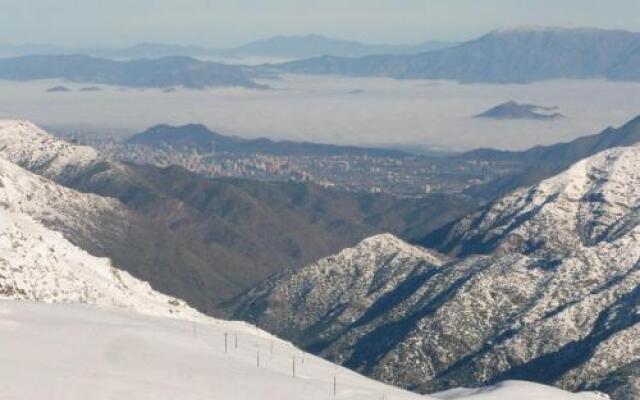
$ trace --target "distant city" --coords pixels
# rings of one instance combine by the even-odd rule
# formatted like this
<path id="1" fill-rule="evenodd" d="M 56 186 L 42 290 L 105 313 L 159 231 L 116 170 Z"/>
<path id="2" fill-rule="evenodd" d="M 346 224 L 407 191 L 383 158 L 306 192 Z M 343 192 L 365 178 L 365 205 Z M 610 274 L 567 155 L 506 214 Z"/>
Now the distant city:
<path id="1" fill-rule="evenodd" d="M 193 150 L 178 151 L 171 147 L 161 148 L 144 145 L 135 145 L 112 141 L 102 141 L 95 143 L 87 143 L 97 148 L 103 153 L 122 161 L 138 164 L 149 164 L 161 167 L 179 166 L 207 177 L 236 177 L 272 181 L 288 181 L 311 182 L 325 187 L 354 192 L 387 193 L 403 197 L 424 197 L 433 193 L 458 194 L 470 187 L 487 183 L 518 170 L 519 164 L 509 161 L 491 161 L 467 160 L 444 157 L 410 156 L 400 157 L 376 157 L 350 154 L 326 156 L 318 155 L 295 155 L 239 154 L 224 152 L 211 152 L 203 154 Z"/>

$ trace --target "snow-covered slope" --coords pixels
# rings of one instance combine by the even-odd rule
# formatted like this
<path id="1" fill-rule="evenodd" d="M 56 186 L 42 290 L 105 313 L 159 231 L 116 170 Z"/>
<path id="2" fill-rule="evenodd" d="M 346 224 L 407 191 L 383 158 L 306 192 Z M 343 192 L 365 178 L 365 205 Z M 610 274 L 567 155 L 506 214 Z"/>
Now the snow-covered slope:
<path id="1" fill-rule="evenodd" d="M 73 244 L 70 240 L 101 243 L 101 238 L 121 235 L 131 220 L 128 211 L 117 201 L 74 191 L 31 173 L 5 160 L 0 157 L 0 297 L 35 300 L 45 302 L 75 302 L 118 307 L 156 315 L 181 315 L 194 316 L 199 315 L 182 302 L 153 291 L 150 286 L 113 267 L 108 259 L 95 257 Z"/>
<path id="2" fill-rule="evenodd" d="M 121 308 L 145 314 L 168 316 L 199 317 L 198 313 L 183 302 L 155 292 L 146 282 L 139 281 L 128 274 L 115 268 L 108 259 L 94 257 L 72 244 L 59 233 L 48 229 L 25 214 L 15 213 L 0 207 L 0 297 L 14 299 L 26 299 L 40 302 L 55 303 L 77 303 L 90 304 L 112 308 Z"/>
<path id="3" fill-rule="evenodd" d="M 0 301 L 0 398 L 38 400 L 43 399 L 142 399 L 299 400 L 344 399 L 353 400 L 377 398 L 418 399 L 423 397 L 379 383 L 300 351 L 290 344 L 267 335 L 246 324 L 230 323 L 209 319 L 193 322 L 181 320 L 143 317 L 139 315 L 68 305 L 42 305 L 37 303 Z M 337 393 L 333 397 L 334 378 Z M 225 333 L 227 337 L 227 352 L 225 352 Z"/>
<path id="4" fill-rule="evenodd" d="M 270 398 L 277 399 L 323 399 L 332 397 L 334 375 L 336 379 L 337 398 L 360 399 L 389 395 L 399 399 L 412 399 L 418 396 L 374 381 L 301 352 L 293 346 L 245 323 L 221 321 L 204 316 L 181 301 L 155 291 L 147 284 L 118 269 L 109 259 L 95 257 L 71 243 L 64 235 L 44 225 L 65 227 L 96 222 L 96 213 L 121 211 L 118 202 L 66 189 L 0 158 L 0 377 L 0 398 L 49 399 L 110 399 L 115 397 L 133 399 L 170 398 L 193 399 L 209 398 L 236 399 Z M 229 334 L 229 355 L 224 352 L 224 332 Z M 44 307 L 36 303 L 59 303 L 54 307 Z M 291 376 L 294 361 L 296 365 L 296 379 Z M 261 351 L 260 369 L 255 365 Z M 234 347 L 237 336 L 240 347 Z M 165 318 L 152 319 L 143 315 Z"/>
<path id="5" fill-rule="evenodd" d="M 303 352 L 291 345 L 245 323 L 221 321 L 203 316 L 180 301 L 153 291 L 148 285 L 113 267 L 109 260 L 94 257 L 68 242 L 61 234 L 45 227 L 25 214 L 2 207 L 0 211 L 0 375 L 3 383 L 0 387 L 0 398 L 49 399 L 109 399 L 116 398 L 139 399 L 169 398 L 192 399 L 212 398 L 223 399 L 368 399 L 375 398 L 416 399 L 424 397 L 382 384 Z M 425 257 L 436 263 L 437 258 L 417 252 L 398 242 L 408 257 Z M 363 246 L 373 250 L 386 243 L 379 237 Z M 571 400 L 579 397 L 559 391 L 557 396 L 548 399 Z M 38 303 L 65 303 L 46 306 Z M 146 317 L 141 314 L 147 314 L 161 318 Z"/>
<path id="6" fill-rule="evenodd" d="M 71 243 L 60 233 L 49 229 L 30 215 L 43 220 L 69 223 L 70 209 L 78 212 L 77 218 L 92 218 L 88 213 L 103 206 L 112 210 L 113 201 L 75 192 L 33 175 L 6 161 L 0 160 L 1 193 L 0 220 L 0 299 L 29 300 L 41 303 L 76 304 L 51 308 L 24 301 L 0 301 L 0 398 L 48 399 L 53 398 L 75 399 L 124 397 L 130 399 L 170 398 L 193 399 L 207 398 L 238 399 L 270 398 L 277 399 L 323 399 L 332 397 L 334 375 L 336 379 L 337 398 L 362 399 L 387 395 L 400 399 L 411 399 L 419 396 L 375 382 L 304 353 L 290 345 L 244 323 L 219 321 L 202 315 L 179 300 L 156 292 L 147 284 L 114 267 L 108 259 L 94 257 Z M 224 332 L 229 334 L 229 355 L 224 352 Z M 262 352 L 259 369 L 255 364 L 258 352 Z M 143 314 L 173 319 L 148 319 Z M 295 361 L 297 379 L 291 376 Z M 113 310 L 128 311 L 124 315 Z M 234 348 L 238 336 L 239 348 Z"/>
<path id="7" fill-rule="evenodd" d="M 55 138 L 31 122 L 18 120 L 0 120 L 0 154 L 7 159 L 29 170 L 50 178 L 57 178 L 63 175 L 77 172 L 97 162 L 100 158 L 96 150 L 90 147 L 77 145 L 65 142 Z"/>
<path id="8" fill-rule="evenodd" d="M 578 163 L 565 172 L 534 187 L 510 194 L 459 224 L 460 246 L 483 246 L 490 254 L 450 262 L 427 270 L 418 278 L 411 276 L 393 283 L 388 293 L 372 304 L 365 301 L 358 318 L 341 322 L 339 334 L 327 338 L 316 336 L 316 327 L 331 326 L 345 304 L 327 286 L 324 276 L 306 280 L 302 286 L 302 293 L 314 293 L 314 303 L 325 303 L 327 312 L 319 315 L 304 300 L 290 306 L 287 295 L 272 296 L 276 301 L 264 302 L 263 286 L 254 290 L 260 296 L 243 299 L 244 308 L 236 315 L 270 328 L 277 327 L 283 308 L 288 314 L 282 323 L 300 318 L 306 323 L 301 332 L 283 333 L 300 341 L 297 335 L 310 337 L 311 348 L 332 359 L 385 381 L 429 392 L 462 386 L 472 386 L 510 379 L 521 379 L 547 383 L 573 390 L 584 388 L 604 388 L 618 399 L 637 399 L 640 395 L 640 220 L 640 147 L 630 147 L 605 151 Z M 296 293 L 298 286 L 288 287 L 295 279 L 288 277 L 282 283 L 272 282 L 267 285 Z M 355 265 L 336 260 L 331 266 L 349 276 Z"/>
<path id="9" fill-rule="evenodd" d="M 80 193 L 59 185 L 52 181 L 29 172 L 22 168 L 0 157 L 0 206 L 9 211 L 27 214 L 48 227 L 63 232 L 68 238 L 76 243 L 85 243 L 94 247 L 100 247 L 101 237 L 119 235 L 129 224 L 132 219 L 127 209 L 118 201 L 95 195 Z"/>
<path id="10" fill-rule="evenodd" d="M 25 121 L 0 121 L 0 204 L 11 210 L 24 213 L 51 229 L 62 232 L 69 241 L 92 254 L 111 258 L 122 269 L 152 284 L 155 288 L 184 299 L 201 310 L 211 310 L 219 295 L 228 286 L 237 290 L 216 266 L 226 261 L 225 248 L 215 253 L 221 260 L 215 259 L 207 248 L 193 242 L 192 238 L 174 233 L 167 224 L 173 209 L 181 210 L 180 202 L 164 198 L 129 166 L 96 155 L 93 149 L 65 142 L 50 135 L 33 124 Z M 139 199 L 150 204 L 156 198 L 158 213 L 168 217 L 155 219 L 150 213 L 138 212 L 134 209 Z M 131 209 L 120 201 L 102 194 L 130 200 Z"/>

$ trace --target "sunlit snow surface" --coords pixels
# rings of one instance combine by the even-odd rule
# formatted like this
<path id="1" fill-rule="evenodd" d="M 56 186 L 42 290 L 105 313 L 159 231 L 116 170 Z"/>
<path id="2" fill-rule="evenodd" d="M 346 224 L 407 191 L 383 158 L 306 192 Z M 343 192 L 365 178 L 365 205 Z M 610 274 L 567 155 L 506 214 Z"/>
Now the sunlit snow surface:
<path id="1" fill-rule="evenodd" d="M 460 399 L 477 400 L 577 400 L 608 399 L 608 395 L 594 392 L 586 392 L 574 394 L 565 392 L 559 389 L 539 384 L 521 381 L 506 381 L 493 386 L 476 389 L 453 389 L 448 391 L 435 394 L 435 397 L 442 400 L 456 400 Z"/>
<path id="2" fill-rule="evenodd" d="M 381 384 L 313 356 L 303 353 L 288 343 L 270 337 L 250 326 L 210 320 L 197 322 L 149 317 L 75 305 L 50 305 L 13 301 L 0 301 L 0 399 L 83 399 L 252 399 L 279 400 L 332 399 L 335 376 L 336 399 L 429 399 Z M 538 400 L 574 400 L 601 399 L 596 393 L 570 394 L 560 390 L 539 385 L 509 382 L 494 389 L 449 392 L 438 396 L 443 399 Z M 225 352 L 225 332 L 227 336 L 227 352 Z M 293 362 L 297 373 L 293 378 Z"/>
<path id="3" fill-rule="evenodd" d="M 83 399 L 269 399 L 278 400 L 333 399 L 333 381 L 336 377 L 336 398 L 341 399 L 396 399 L 416 399 L 420 396 L 381 384 L 313 356 L 307 355 L 289 344 L 262 334 L 254 328 L 231 323 L 195 322 L 172 319 L 161 319 L 95 309 L 77 305 L 44 305 L 35 303 L 2 301 L 0 305 L 0 399 Z M 292 377 L 294 361 L 296 365 L 296 377 Z M 225 333 L 227 333 L 227 353 L 225 353 Z M 236 334 L 239 344 L 235 348 Z"/>

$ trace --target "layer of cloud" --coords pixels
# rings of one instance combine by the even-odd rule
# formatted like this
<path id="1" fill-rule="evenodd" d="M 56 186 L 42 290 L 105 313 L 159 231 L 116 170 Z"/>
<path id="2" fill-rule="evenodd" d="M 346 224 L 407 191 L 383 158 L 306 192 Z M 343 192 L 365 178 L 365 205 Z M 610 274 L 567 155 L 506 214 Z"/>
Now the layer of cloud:
<path id="1" fill-rule="evenodd" d="M 27 82 L 0 82 L 0 118 L 30 118 L 41 124 L 114 132 L 125 135 L 159 123 L 179 124 L 193 122 L 204 123 L 217 131 L 248 137 L 262 136 L 333 143 L 391 145 L 415 145 L 455 150 L 483 147 L 518 149 L 572 139 L 579 136 L 595 133 L 608 126 L 622 124 L 640 113 L 640 84 L 597 81 L 551 81 L 525 85 L 461 85 L 451 82 L 417 81 L 401 81 L 380 78 L 362 79 L 327 77 L 289 77 L 282 80 L 266 82 L 276 89 L 263 91 L 241 89 L 179 90 L 165 94 L 158 90 L 143 90 L 106 87 L 96 92 L 44 93 L 47 88 L 62 84 L 74 90 L 86 85 L 49 81 Z M 568 118 L 555 121 L 497 121 L 476 119 L 472 116 L 507 100 L 559 107 L 559 111 Z"/>

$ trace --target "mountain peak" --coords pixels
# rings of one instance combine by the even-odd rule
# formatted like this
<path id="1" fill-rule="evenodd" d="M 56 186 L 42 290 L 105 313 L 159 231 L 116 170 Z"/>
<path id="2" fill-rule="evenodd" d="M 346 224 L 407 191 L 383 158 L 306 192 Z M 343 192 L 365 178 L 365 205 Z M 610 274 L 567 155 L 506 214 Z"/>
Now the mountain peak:
<path id="1" fill-rule="evenodd" d="M 126 143 L 133 144 L 138 144 L 159 147 L 168 147 L 176 149 L 189 149 L 196 150 L 200 152 L 212 152 L 223 142 L 235 141 L 234 138 L 221 135 L 211 130 L 203 124 L 190 123 L 185 125 L 175 126 L 164 124 L 154 126 L 144 131 L 129 138 Z"/>
<path id="2" fill-rule="evenodd" d="M 408 245 L 403 240 L 394 235 L 390 233 L 382 233 L 375 235 L 371 236 L 362 240 L 357 246 L 364 246 L 382 244 L 391 244 L 401 246 Z"/>
<path id="3" fill-rule="evenodd" d="M 565 117 L 555 110 L 559 109 L 555 106 L 541 106 L 533 104 L 521 104 L 514 101 L 508 101 L 492 108 L 474 117 L 479 118 L 512 119 L 552 120 Z"/>
<path id="4" fill-rule="evenodd" d="M 381 233 L 364 239 L 352 248 L 345 249 L 346 252 L 357 251 L 363 251 L 365 252 L 373 250 L 380 252 L 383 251 L 388 254 L 395 253 L 400 253 L 407 255 L 422 257 L 429 260 L 429 262 L 435 265 L 440 265 L 445 261 L 445 256 L 438 254 L 431 250 L 424 248 L 411 245 L 398 237 L 390 233 Z"/>
<path id="5" fill-rule="evenodd" d="M 333 257 L 342 257 L 349 258 L 355 255 L 359 256 L 369 254 L 373 252 L 380 254 L 382 252 L 385 256 L 398 255 L 402 257 L 411 257 L 423 259 L 434 265 L 439 265 L 443 264 L 446 257 L 428 249 L 411 245 L 403 240 L 392 234 L 388 233 L 381 233 L 364 239 L 353 247 L 345 249 Z"/>
<path id="6" fill-rule="evenodd" d="M 281 70 L 292 73 L 358 76 L 383 76 L 407 79 L 433 79 L 454 80 L 466 83 L 526 83 L 555 79 L 605 79 L 625 81 L 640 81 L 637 65 L 639 52 L 629 53 L 640 44 L 640 33 L 618 30 L 607 30 L 586 28 L 542 27 L 525 26 L 492 31 L 479 38 L 433 52 L 405 55 L 391 52 L 381 53 L 387 55 L 374 58 L 321 58 L 289 62 L 276 67 Z"/>

